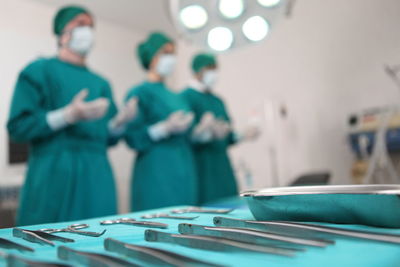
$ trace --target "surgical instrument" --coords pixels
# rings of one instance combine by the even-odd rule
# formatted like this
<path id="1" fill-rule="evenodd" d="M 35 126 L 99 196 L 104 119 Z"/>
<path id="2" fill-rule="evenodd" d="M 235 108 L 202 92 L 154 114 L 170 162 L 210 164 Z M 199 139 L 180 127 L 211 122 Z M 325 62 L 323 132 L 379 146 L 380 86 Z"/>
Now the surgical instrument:
<path id="1" fill-rule="evenodd" d="M 68 261 L 86 266 L 93 267 L 99 267 L 97 266 L 106 267 L 136 267 L 141 266 L 128 261 L 117 257 L 104 254 L 90 252 L 86 252 L 77 250 L 63 246 L 59 246 L 57 252 L 58 258 Z"/>
<path id="2" fill-rule="evenodd" d="M 11 254 L 9 254 L 5 256 L 5 257 L 7 264 L 7 266 L 12 267 L 72 267 L 71 265 L 62 263 L 54 262 L 50 262 L 40 261 L 22 258 L 22 257 Z"/>
<path id="3" fill-rule="evenodd" d="M 170 215 L 166 213 L 157 213 L 153 214 L 146 214 L 140 217 L 143 219 L 163 218 L 170 219 L 174 219 L 189 220 L 193 220 L 199 217 L 200 216 L 195 216 L 191 217 L 187 216 L 182 216 Z"/>
<path id="4" fill-rule="evenodd" d="M 331 236 L 341 237 L 361 239 L 382 242 L 400 244 L 400 235 L 380 233 L 378 232 L 354 230 L 345 229 L 337 227 L 324 226 L 306 223 L 298 223 L 282 221 L 256 221 L 235 219 L 223 217 L 214 217 L 214 224 L 218 226 L 241 227 L 256 229 L 276 233 L 284 233 L 301 237 L 333 237 Z"/>
<path id="5" fill-rule="evenodd" d="M 104 242 L 104 246 L 105 250 L 123 255 L 138 260 L 145 262 L 147 264 L 161 265 L 184 266 L 212 266 L 216 267 L 221 265 L 214 264 L 175 253 L 166 250 L 144 246 L 135 245 L 119 241 L 111 238 L 107 238 Z"/>
<path id="6" fill-rule="evenodd" d="M 13 236 L 16 237 L 22 238 L 30 242 L 39 243 L 37 244 L 55 246 L 54 242 L 50 240 L 65 242 L 76 242 L 72 239 L 66 238 L 40 231 L 22 229 L 20 228 L 13 228 Z"/>
<path id="7" fill-rule="evenodd" d="M 123 224 L 132 225 L 141 227 L 154 228 L 159 228 L 164 229 L 168 228 L 168 224 L 161 223 L 157 222 L 143 221 L 138 221 L 134 219 L 130 218 L 119 218 L 121 219 L 111 220 L 105 220 L 100 222 L 101 225 Z"/>
<path id="8" fill-rule="evenodd" d="M 189 207 L 187 208 L 175 209 L 170 212 L 175 214 L 192 213 L 202 213 L 219 214 L 226 214 L 231 212 L 235 209 L 207 209 L 199 207 Z"/>
<path id="9" fill-rule="evenodd" d="M 94 237 L 98 237 L 102 235 L 107 231 L 105 230 L 101 231 L 103 232 L 97 233 L 99 232 L 81 231 L 78 229 L 82 229 L 87 228 L 90 226 L 87 224 L 73 224 L 65 228 L 58 229 L 50 228 L 42 229 L 38 230 L 41 231 L 52 234 L 52 233 L 56 233 L 65 232 Z"/>
<path id="10" fill-rule="evenodd" d="M 34 252 L 34 249 L 31 248 L 20 244 L 4 238 L 0 238 L 0 248 L 9 249 L 14 249 L 18 250 L 22 252 L 26 251 L 30 252 Z"/>
<path id="11" fill-rule="evenodd" d="M 239 228 L 219 227 L 213 227 L 190 224 L 179 224 L 178 230 L 181 234 L 198 235 L 226 238 L 241 242 L 245 242 L 250 243 L 257 245 L 288 246 L 294 246 L 299 247 L 303 246 L 320 247 L 325 247 L 329 245 L 334 244 L 334 242 L 330 240 L 312 239 L 308 239 L 284 235 L 280 234 L 263 232 L 252 229 Z"/>
<path id="12" fill-rule="evenodd" d="M 255 252 L 266 253 L 290 257 L 294 256 L 293 250 L 283 248 L 269 247 L 251 244 L 243 242 L 234 241 L 229 239 L 205 236 L 191 235 L 186 235 L 172 234 L 159 231 L 151 230 L 145 230 L 145 240 L 151 242 L 161 242 L 177 244 L 188 247 L 207 250 L 218 251 L 245 250 Z"/>

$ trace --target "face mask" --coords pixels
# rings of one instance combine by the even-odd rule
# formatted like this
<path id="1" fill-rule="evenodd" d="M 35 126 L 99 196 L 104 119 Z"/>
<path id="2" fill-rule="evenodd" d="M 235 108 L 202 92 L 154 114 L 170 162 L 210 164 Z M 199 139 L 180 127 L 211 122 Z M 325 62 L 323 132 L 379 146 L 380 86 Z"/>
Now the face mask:
<path id="1" fill-rule="evenodd" d="M 203 76 L 202 81 L 205 86 L 210 89 L 214 86 L 217 80 L 217 71 L 213 70 L 208 70 L 204 72 Z"/>
<path id="2" fill-rule="evenodd" d="M 160 57 L 156 67 L 156 70 L 159 75 L 163 77 L 170 75 L 174 69 L 176 61 L 176 59 L 175 55 L 169 54 L 164 54 L 160 56 Z"/>
<path id="3" fill-rule="evenodd" d="M 94 34 L 93 29 L 89 26 L 80 26 L 75 28 L 74 28 L 71 33 L 71 38 L 69 44 L 69 48 L 76 53 L 82 56 L 84 56 L 89 52 L 93 45 L 94 41 Z"/>

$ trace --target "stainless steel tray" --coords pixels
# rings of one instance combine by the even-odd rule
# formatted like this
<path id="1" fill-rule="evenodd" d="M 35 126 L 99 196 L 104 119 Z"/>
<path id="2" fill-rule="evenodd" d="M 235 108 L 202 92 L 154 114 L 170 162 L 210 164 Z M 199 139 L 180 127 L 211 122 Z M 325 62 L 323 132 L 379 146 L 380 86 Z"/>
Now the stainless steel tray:
<path id="1" fill-rule="evenodd" d="M 400 185 L 343 185 L 339 186 L 308 186 L 290 187 L 272 188 L 242 192 L 241 195 L 247 199 L 249 207 L 254 216 L 257 220 L 268 221 L 268 220 L 279 221 L 285 221 L 322 222 L 348 224 L 361 224 L 380 227 L 400 228 Z"/>

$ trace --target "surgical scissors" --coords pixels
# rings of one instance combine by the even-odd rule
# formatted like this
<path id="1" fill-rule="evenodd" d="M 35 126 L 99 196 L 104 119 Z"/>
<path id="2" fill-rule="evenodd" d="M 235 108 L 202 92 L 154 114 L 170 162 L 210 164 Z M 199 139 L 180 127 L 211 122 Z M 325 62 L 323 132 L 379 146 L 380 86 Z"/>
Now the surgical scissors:
<path id="1" fill-rule="evenodd" d="M 182 216 L 170 215 L 166 213 L 156 213 L 154 214 L 146 214 L 142 216 L 141 217 L 141 218 L 146 219 L 161 218 L 174 219 L 189 220 L 193 220 L 199 217 L 200 216 L 187 217 L 189 216 Z"/>
<path id="2" fill-rule="evenodd" d="M 155 228 L 159 228 L 164 229 L 168 228 L 168 224 L 161 223 L 157 222 L 143 221 L 138 221 L 132 218 L 119 218 L 121 219 L 109 220 L 105 220 L 100 222 L 101 225 L 123 224 L 133 225 L 142 227 Z"/>
<path id="3" fill-rule="evenodd" d="M 56 229 L 54 228 L 50 228 L 40 229 L 39 231 L 52 234 L 53 233 L 58 233 L 62 232 L 73 233 L 81 235 L 96 237 L 100 237 L 102 235 L 107 231 L 105 230 L 104 230 L 101 232 L 81 231 L 78 229 L 82 229 L 87 228 L 90 226 L 87 224 L 73 224 L 65 228 Z"/>

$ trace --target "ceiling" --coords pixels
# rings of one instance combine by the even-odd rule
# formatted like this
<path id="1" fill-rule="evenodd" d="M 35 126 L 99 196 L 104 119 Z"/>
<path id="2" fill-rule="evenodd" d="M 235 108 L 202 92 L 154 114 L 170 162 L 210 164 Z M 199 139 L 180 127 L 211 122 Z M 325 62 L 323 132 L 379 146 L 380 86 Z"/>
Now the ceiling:
<path id="1" fill-rule="evenodd" d="M 95 15 L 133 29 L 133 30 L 145 33 L 156 30 L 164 31 L 172 35 L 177 34 L 169 18 L 169 13 L 168 8 L 169 4 L 169 0 L 87 0 L 32 0 L 56 7 L 59 7 L 70 4 L 77 4 L 85 6 L 95 14 Z"/>

